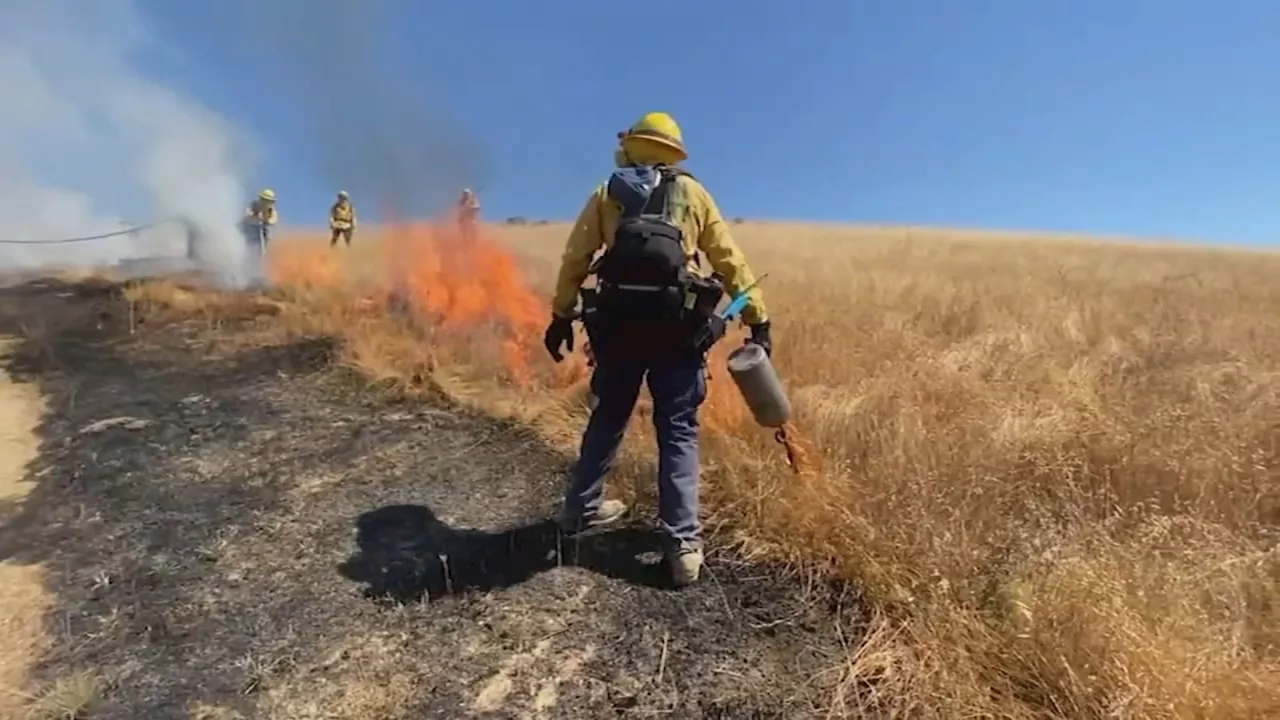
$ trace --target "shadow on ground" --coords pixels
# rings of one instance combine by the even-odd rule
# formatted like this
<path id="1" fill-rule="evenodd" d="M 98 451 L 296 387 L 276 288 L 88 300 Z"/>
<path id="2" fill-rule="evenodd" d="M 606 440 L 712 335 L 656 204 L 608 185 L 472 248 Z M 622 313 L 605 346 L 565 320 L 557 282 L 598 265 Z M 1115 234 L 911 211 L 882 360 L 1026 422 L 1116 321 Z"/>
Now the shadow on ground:
<path id="1" fill-rule="evenodd" d="M 670 576 L 654 549 L 660 545 L 656 531 L 632 526 L 567 539 L 551 519 L 497 531 L 451 528 L 440 521 L 429 508 L 419 505 L 399 505 L 380 508 L 362 515 L 357 521 L 357 553 L 339 567 L 346 578 L 366 584 L 366 597 L 403 602 L 439 598 L 458 593 L 506 588 L 527 581 L 536 574 L 569 565 L 580 567 L 629 583 L 657 588 L 671 588 Z"/>
<path id="2" fill-rule="evenodd" d="M 451 408 L 380 397 L 332 363 L 335 346 L 322 338 L 267 347 L 239 347 L 234 328 L 211 329 L 205 320 L 137 327 L 116 285 L 40 282 L 0 290 L 0 332 L 23 338 L 9 372 L 40 387 L 50 409 L 40 428 L 41 454 L 28 473 L 38 484 L 21 506 L 0 507 L 0 560 L 45 565 L 56 604 L 46 618 L 51 645 L 33 672 L 38 683 L 83 670 L 97 679 L 100 702 L 93 718 L 230 720 L 236 718 L 427 718 L 776 717 L 801 718 L 819 712 L 834 678 L 825 670 L 841 662 L 827 615 L 785 578 L 720 557 L 712 546 L 704 581 L 679 592 L 666 591 L 664 570 L 644 556 L 658 547 L 646 530 L 628 527 L 565 547 L 549 524 L 567 462 L 525 431 Z"/>

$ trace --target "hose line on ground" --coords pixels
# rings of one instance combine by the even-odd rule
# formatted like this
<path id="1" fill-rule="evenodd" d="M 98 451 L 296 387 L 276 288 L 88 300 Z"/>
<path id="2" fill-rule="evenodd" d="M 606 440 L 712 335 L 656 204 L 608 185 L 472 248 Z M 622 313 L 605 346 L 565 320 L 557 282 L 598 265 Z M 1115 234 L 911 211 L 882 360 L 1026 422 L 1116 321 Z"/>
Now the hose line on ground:
<path id="1" fill-rule="evenodd" d="M 88 236 L 47 240 L 18 240 L 0 239 L 0 244 L 7 245 L 54 245 L 78 243 L 106 239 L 128 235 L 151 229 L 175 221 L 171 219 L 154 223 L 132 226 L 111 232 Z"/>

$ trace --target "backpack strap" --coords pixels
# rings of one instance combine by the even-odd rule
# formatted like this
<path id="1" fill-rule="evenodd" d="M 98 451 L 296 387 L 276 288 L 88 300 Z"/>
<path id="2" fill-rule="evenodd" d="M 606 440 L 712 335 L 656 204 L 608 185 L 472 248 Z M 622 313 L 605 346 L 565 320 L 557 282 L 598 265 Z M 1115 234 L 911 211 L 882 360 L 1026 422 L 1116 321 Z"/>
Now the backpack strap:
<path id="1" fill-rule="evenodd" d="M 682 176 L 693 178 L 692 174 L 679 167 L 668 165 L 645 166 L 639 165 L 617 168 L 605 183 L 605 196 L 620 206 L 622 220 L 647 216 L 660 216 L 664 221 L 670 222 L 669 196 L 678 178 Z M 602 254 L 589 265 L 587 274 L 596 274 L 604 258 Z M 695 255 L 693 259 L 697 266 L 701 267 L 701 256 Z"/>
<path id="2" fill-rule="evenodd" d="M 606 183 L 606 195 L 619 205 L 623 218 L 633 218 L 644 214 L 653 193 L 662 182 L 661 176 L 654 168 L 646 166 L 628 166 L 614 171 Z"/>
<path id="3" fill-rule="evenodd" d="M 659 175 L 660 181 L 656 188 L 651 192 L 640 213 L 643 216 L 660 216 L 664 219 L 669 219 L 669 200 L 674 178 L 664 174 Z"/>
<path id="4" fill-rule="evenodd" d="M 669 202 L 671 193 L 675 188 L 680 177 L 693 177 L 689 173 L 675 166 L 665 165 L 656 166 L 660 181 L 656 188 L 652 191 L 648 200 L 642 209 L 641 214 L 647 216 L 658 216 L 667 221 L 671 220 L 670 206 Z"/>
<path id="5" fill-rule="evenodd" d="M 660 173 L 672 179 L 679 177 L 687 177 L 691 179 L 696 179 L 693 174 L 681 167 L 672 165 L 661 165 L 657 166 Z"/>
<path id="6" fill-rule="evenodd" d="M 621 206 L 622 218 L 633 218 L 641 216 L 659 216 L 669 220 L 669 196 L 678 178 L 682 176 L 693 177 L 689 172 L 675 166 L 659 165 L 655 166 L 630 166 L 618 169 L 610 177 L 606 184 L 606 195 Z"/>

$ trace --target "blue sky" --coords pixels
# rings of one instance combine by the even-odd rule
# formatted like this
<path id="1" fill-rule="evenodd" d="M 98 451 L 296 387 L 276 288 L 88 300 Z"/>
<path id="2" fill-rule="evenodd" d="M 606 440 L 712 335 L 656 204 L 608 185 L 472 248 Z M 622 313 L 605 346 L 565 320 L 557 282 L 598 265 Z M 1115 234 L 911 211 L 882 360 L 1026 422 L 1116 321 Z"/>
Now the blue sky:
<path id="1" fill-rule="evenodd" d="M 261 144 L 257 181 L 277 190 L 284 216 L 321 215 L 333 191 L 343 186 L 370 210 L 388 192 L 419 213 L 461 184 L 476 187 L 489 217 L 570 218 L 610 167 L 615 133 L 648 109 L 670 111 L 681 123 L 691 155 L 687 166 L 714 192 L 726 216 L 1045 229 L 1271 244 L 1280 233 L 1280 3 L 1257 0 L 782 0 L 656 0 L 642 4 L 555 1 L 386 2 L 385 17 L 367 17 L 350 9 L 378 4 L 339 0 L 288 1 L 204 3 L 141 0 L 144 16 L 157 40 L 147 66 L 255 133 Z"/>

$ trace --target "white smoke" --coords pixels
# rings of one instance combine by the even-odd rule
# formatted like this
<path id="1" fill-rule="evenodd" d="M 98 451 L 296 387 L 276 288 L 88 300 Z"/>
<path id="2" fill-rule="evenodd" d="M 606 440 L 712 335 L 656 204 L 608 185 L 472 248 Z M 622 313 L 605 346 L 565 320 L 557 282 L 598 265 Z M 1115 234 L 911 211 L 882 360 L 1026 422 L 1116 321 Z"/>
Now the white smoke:
<path id="1" fill-rule="evenodd" d="M 220 275 L 242 278 L 247 252 L 237 226 L 246 197 L 243 178 L 249 168 L 237 151 L 245 140 L 223 118 L 180 91 L 151 80 L 138 70 L 138 52 L 153 41 L 130 0 L 0 0 L 0 85 L 7 97 L 0 115 L 0 241 L 47 241 L 99 235 L 134 225 L 161 224 L 151 229 L 110 239 L 64 244 L 0 244 L 0 270 L 54 266 L 98 266 L 149 257 L 186 258 L 189 231 L 195 229 L 201 261 Z"/>

